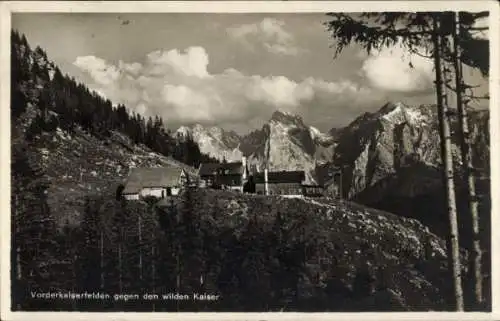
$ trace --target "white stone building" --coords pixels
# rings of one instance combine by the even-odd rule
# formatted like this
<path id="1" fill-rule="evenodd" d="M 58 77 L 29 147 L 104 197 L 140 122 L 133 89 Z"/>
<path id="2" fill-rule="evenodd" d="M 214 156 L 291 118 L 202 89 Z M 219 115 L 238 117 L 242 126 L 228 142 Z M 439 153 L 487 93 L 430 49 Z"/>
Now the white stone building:
<path id="1" fill-rule="evenodd" d="M 159 198 L 164 198 L 168 196 L 173 196 L 178 195 L 182 187 L 189 184 L 190 177 L 184 169 L 176 167 L 160 167 L 156 168 L 135 168 L 131 169 L 130 174 L 128 178 L 123 191 L 123 195 L 126 200 L 138 200 L 149 196 Z"/>

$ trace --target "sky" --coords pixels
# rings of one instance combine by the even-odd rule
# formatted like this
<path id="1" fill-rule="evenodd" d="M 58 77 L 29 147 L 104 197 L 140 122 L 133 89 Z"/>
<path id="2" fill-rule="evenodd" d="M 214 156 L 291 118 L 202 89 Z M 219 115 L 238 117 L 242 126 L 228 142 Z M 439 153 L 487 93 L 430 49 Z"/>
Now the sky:
<path id="1" fill-rule="evenodd" d="M 153 13 L 115 14 L 107 13 L 17 13 L 12 16 L 12 27 L 25 34 L 31 47 L 40 46 L 60 69 L 116 104 L 123 104 L 130 110 L 146 116 L 160 115 L 170 129 L 175 130 L 178 126 L 198 123 L 209 126 L 214 125 L 241 133 L 260 128 L 277 109 L 302 116 L 306 124 L 314 126 L 323 131 L 345 126 L 363 113 L 375 111 L 388 101 L 400 101 L 411 105 L 435 103 L 432 62 L 419 56 L 410 56 L 397 46 L 368 55 L 355 45 L 346 48 L 337 58 L 333 58 L 335 42 L 330 37 L 323 23 L 328 20 L 324 14 L 289 13 L 280 14 Z M 464 72 L 468 82 L 480 86 L 476 90 L 480 95 L 487 92 L 487 79 L 483 79 L 477 71 L 467 68 Z M 414 68 L 409 67 L 410 60 Z"/>

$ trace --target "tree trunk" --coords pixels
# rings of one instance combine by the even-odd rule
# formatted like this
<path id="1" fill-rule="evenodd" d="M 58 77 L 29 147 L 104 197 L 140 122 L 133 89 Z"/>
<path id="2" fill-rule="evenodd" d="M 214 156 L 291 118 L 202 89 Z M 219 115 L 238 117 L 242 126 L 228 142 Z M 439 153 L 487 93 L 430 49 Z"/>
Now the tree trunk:
<path id="1" fill-rule="evenodd" d="M 101 290 L 104 290 L 104 243 L 103 231 L 101 229 L 100 234 L 100 286 Z"/>
<path id="2" fill-rule="evenodd" d="M 458 13 L 454 13 L 455 20 L 454 23 L 453 46 L 453 64 L 455 73 L 456 93 L 457 107 L 459 119 L 459 127 L 458 131 L 461 151 L 461 155 L 464 171 L 464 180 L 467 184 L 468 198 L 468 204 L 472 220 L 472 260 L 474 283 L 475 299 L 477 306 L 481 305 L 483 301 L 482 288 L 481 259 L 482 254 L 479 236 L 479 222 L 478 205 L 472 159 L 472 152 L 470 134 L 468 124 L 468 117 L 462 96 L 463 91 L 462 64 L 460 59 L 461 53 L 459 50 L 460 28 L 460 17 Z"/>
<path id="3" fill-rule="evenodd" d="M 152 288 L 153 294 L 156 294 L 156 268 L 155 263 L 156 265 L 155 251 L 155 247 L 153 243 L 151 250 L 152 262 Z M 155 302 L 153 300 L 153 304 L 152 307 L 154 313 L 156 309 L 156 307 Z M 152 236 L 152 240 L 154 240 L 154 233 Z"/>
<path id="4" fill-rule="evenodd" d="M 122 271 L 123 273 L 122 254 L 122 248 L 123 232 L 123 228 L 120 228 L 120 238 L 118 244 L 118 262 L 119 282 L 119 292 L 122 293 L 123 293 L 123 278 Z"/>
<path id="5" fill-rule="evenodd" d="M 442 41 L 439 14 L 436 14 L 433 19 L 433 27 L 434 63 L 435 69 L 438 119 L 440 132 L 441 156 L 444 168 L 443 177 L 443 181 L 446 192 L 447 200 L 447 209 L 450 227 L 448 257 L 452 275 L 456 310 L 463 311 L 463 294 L 461 282 L 461 273 L 457 216 L 454 177 L 453 161 L 451 151 L 451 137 L 447 103 L 445 99 L 442 64 L 441 59 Z"/>
<path id="6" fill-rule="evenodd" d="M 141 289 L 143 286 L 143 271 L 142 252 L 142 222 L 140 214 L 139 213 L 138 220 L 138 228 L 139 248 L 139 278 L 141 286 Z"/>
<path id="7" fill-rule="evenodd" d="M 12 293 L 16 299 L 16 306 L 17 312 L 21 310 L 20 298 L 19 291 L 23 289 L 22 293 L 24 294 L 24 288 L 19 287 L 23 279 L 22 270 L 21 253 L 21 249 L 18 241 L 19 239 L 18 233 L 20 233 L 19 230 L 19 203 L 18 199 L 17 190 L 14 190 L 15 195 L 14 198 L 14 204 L 13 206 L 14 214 L 12 218 L 14 225 L 14 231 L 12 231 L 13 243 L 15 246 L 15 270 L 16 280 L 14 281 L 15 286 L 10 288 L 15 290 L 16 293 Z"/>
<path id="8" fill-rule="evenodd" d="M 23 288 L 19 287 L 20 284 L 22 284 L 23 277 L 22 272 L 21 251 L 21 250 L 20 246 L 16 246 L 16 267 L 17 271 L 16 276 L 16 286 L 15 288 L 17 292 L 21 289 L 23 290 L 22 292 L 24 296 L 24 286 Z M 19 311 L 21 310 L 21 304 L 20 302 L 18 293 L 13 294 L 16 296 L 17 300 L 16 307 L 18 312 Z"/>
<path id="9" fill-rule="evenodd" d="M 176 242 L 177 242 L 176 257 L 176 270 L 177 274 L 176 279 L 176 288 L 177 294 L 180 294 L 181 276 L 180 265 L 181 245 L 178 235 Z M 176 230 L 178 231 L 180 224 L 180 215 L 179 211 L 176 211 Z M 177 312 L 179 312 L 180 304 L 180 300 L 176 300 L 176 306 Z"/>

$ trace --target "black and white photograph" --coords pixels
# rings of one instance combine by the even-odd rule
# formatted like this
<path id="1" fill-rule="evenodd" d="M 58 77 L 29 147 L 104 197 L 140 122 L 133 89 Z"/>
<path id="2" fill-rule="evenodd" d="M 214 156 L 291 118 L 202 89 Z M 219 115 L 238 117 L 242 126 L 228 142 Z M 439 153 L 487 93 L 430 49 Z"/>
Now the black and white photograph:
<path id="1" fill-rule="evenodd" d="M 372 6 L 365 11 L 337 5 L 337 9 L 306 12 L 289 10 L 263 12 L 247 2 L 245 10 L 221 12 L 184 12 L 163 10 L 121 11 L 117 2 L 114 11 L 82 10 L 59 12 L 10 12 L 9 37 L 1 45 L 10 48 L 10 75 L 2 71 L 2 78 L 10 78 L 10 103 L 1 107 L 10 111 L 9 158 L 1 166 L 10 169 L 10 191 L 2 213 L 3 233 L 10 231 L 8 246 L 1 248 L 10 265 L 1 273 L 10 280 L 8 304 L 9 312 L 346 312 L 492 312 L 492 214 L 490 148 L 490 102 L 498 84 L 491 85 L 492 40 L 497 44 L 498 11 L 490 1 L 477 1 L 478 6 L 462 9 L 459 2 L 449 2 L 447 9 L 395 10 L 393 5 Z"/>

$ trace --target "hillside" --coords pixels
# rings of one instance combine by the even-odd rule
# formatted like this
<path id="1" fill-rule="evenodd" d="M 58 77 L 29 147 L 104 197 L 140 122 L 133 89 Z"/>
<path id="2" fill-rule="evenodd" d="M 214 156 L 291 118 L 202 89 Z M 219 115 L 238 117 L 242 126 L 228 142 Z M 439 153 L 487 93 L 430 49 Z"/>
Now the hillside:
<path id="1" fill-rule="evenodd" d="M 31 48 L 26 38 L 13 31 L 11 46 L 12 51 L 11 60 L 11 128 L 13 148 L 23 148 L 31 155 L 30 160 L 34 166 L 44 172 L 49 186 L 47 192 L 49 208 L 56 218 L 59 225 L 79 223 L 85 196 L 106 194 L 113 195 L 118 185 L 127 177 L 129 169 L 133 167 L 166 166 L 183 167 L 193 174 L 201 161 L 215 161 L 199 151 L 198 145 L 191 140 L 179 140 L 171 136 L 160 117 L 144 117 L 129 111 L 123 105 L 113 106 L 109 100 L 103 98 L 68 76 L 64 76 L 55 64 L 51 62 L 41 47 Z"/>
<path id="2" fill-rule="evenodd" d="M 450 297 L 445 242 L 432 233 L 418 221 L 375 210 L 352 203 L 330 199 L 294 198 L 278 196 L 268 197 L 194 188 L 175 199 L 162 201 L 155 206 L 146 202 L 119 202 L 102 195 L 86 199 L 84 217 L 81 226 L 66 230 L 55 239 L 59 244 L 57 256 L 65 257 L 66 264 L 51 268 L 51 277 L 38 286 L 42 289 L 85 291 L 100 291 L 103 283 L 108 293 L 208 293 L 220 296 L 213 302 L 161 300 L 108 300 L 96 302 L 76 302 L 57 301 L 41 306 L 39 302 L 28 299 L 22 303 L 27 309 L 85 311 L 189 311 L 285 312 L 414 311 L 440 311 L 448 309 Z M 467 255 L 463 252 L 464 264 Z M 463 270 L 466 281 L 465 263 Z"/>
<path id="3" fill-rule="evenodd" d="M 184 194 L 173 203 L 174 207 L 162 206 L 157 214 L 146 202 L 124 205 L 101 198 L 94 200 L 94 208 L 101 208 L 94 214 L 102 220 L 97 226 L 109 236 L 104 248 L 112 249 L 123 243 L 122 251 L 131 255 L 127 260 L 131 265 L 140 251 L 144 254 L 143 260 L 145 268 L 155 263 L 157 269 L 175 266 L 176 248 L 189 249 L 181 252 L 181 294 L 200 290 L 199 278 L 203 276 L 203 291 L 220 295 L 222 299 L 204 306 L 195 302 L 182 302 L 178 308 L 173 303 L 157 302 L 156 311 L 201 311 L 417 311 L 446 310 L 447 281 L 445 242 L 430 232 L 418 221 L 371 209 L 352 203 L 329 199 L 294 198 L 276 196 L 272 197 L 235 194 L 228 192 L 199 189 Z M 153 292 L 151 282 L 165 289 L 175 288 L 175 275 L 158 274 L 158 279 L 141 282 L 132 274 L 123 285 L 130 293 L 137 287 Z M 120 217 L 125 210 L 128 223 L 122 225 L 128 232 L 122 243 L 113 237 L 113 215 Z M 145 235 L 155 234 L 157 239 L 144 241 L 142 247 L 133 246 L 138 236 L 138 229 Z M 141 215 L 143 223 L 159 215 L 160 231 L 153 225 L 137 226 L 137 215 Z M 162 249 L 154 263 L 150 263 L 148 254 L 158 241 Z M 118 274 L 115 268 L 106 274 L 106 283 L 116 284 Z M 105 258 L 111 260 L 118 254 L 112 251 Z M 125 265 L 126 271 L 134 266 Z M 374 279 L 367 283 L 366 276 Z M 369 291 L 370 283 L 375 292 Z"/>
<path id="4" fill-rule="evenodd" d="M 42 133 L 36 137 L 30 147 L 36 156 L 36 160 L 41 166 L 50 182 L 48 190 L 48 205 L 60 225 L 80 223 L 82 215 L 85 197 L 93 197 L 106 194 L 109 198 L 113 198 L 117 187 L 126 181 L 130 168 L 139 167 L 159 167 L 172 166 L 185 168 L 191 175 L 196 175 L 196 169 L 178 161 L 154 152 L 143 145 L 136 145 L 126 136 L 118 132 L 112 131 L 110 137 L 103 140 L 92 135 L 77 127 L 72 134 L 57 128 L 55 133 Z"/>
<path id="5" fill-rule="evenodd" d="M 152 269 L 175 271 L 177 254 L 181 261 L 179 294 L 201 291 L 221 295 L 221 300 L 203 305 L 192 301 L 181 302 L 179 306 L 172 302 L 155 301 L 155 311 L 313 311 L 422 311 L 447 309 L 445 299 L 448 295 L 445 243 L 417 221 L 400 217 L 347 202 L 328 199 L 269 197 L 199 189 L 184 194 L 173 203 L 174 207 L 161 207 L 157 212 L 147 203 L 122 204 L 100 197 L 92 200 L 82 229 L 87 230 L 93 227 L 89 215 L 99 219 L 92 236 L 97 250 L 100 230 L 107 236 L 104 245 L 107 261 L 116 262 L 119 247 L 127 261 L 120 272 L 129 276 L 121 284 L 128 293 L 140 288 L 150 293 L 166 291 L 176 288 L 176 273 L 159 273 L 140 282 L 136 263 L 141 252 L 144 271 Z M 115 263 L 106 270 L 105 283 L 117 287 L 120 270 Z M 91 271 L 86 270 L 77 279 L 96 279 L 100 272 L 98 267 Z M 86 245 L 82 244 L 77 249 L 81 262 L 87 262 Z M 116 222 L 121 221 L 121 228 L 126 230 L 125 239 L 118 238 Z M 128 309 L 118 302 L 106 307 L 110 310 Z M 138 231 L 142 231 L 142 246 L 138 245 Z M 153 247 L 159 249 L 155 258 L 150 256 Z M 84 283 L 83 290 L 93 290 L 92 285 Z M 143 303 L 145 311 L 149 309 L 150 303 Z M 365 277 L 374 278 L 368 284 Z M 201 275 L 204 284 L 198 283 Z M 370 284 L 375 292 L 369 291 Z"/>

